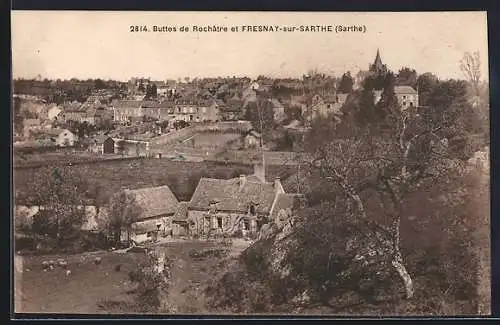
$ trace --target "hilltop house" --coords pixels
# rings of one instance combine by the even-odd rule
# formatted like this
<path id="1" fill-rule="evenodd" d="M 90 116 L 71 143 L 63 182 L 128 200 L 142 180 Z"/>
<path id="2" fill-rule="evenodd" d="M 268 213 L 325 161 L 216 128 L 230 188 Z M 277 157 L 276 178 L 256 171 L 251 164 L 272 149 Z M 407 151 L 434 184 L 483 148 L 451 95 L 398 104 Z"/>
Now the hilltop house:
<path id="1" fill-rule="evenodd" d="M 410 86 L 395 86 L 394 88 L 394 92 L 397 98 L 399 104 L 403 110 L 407 109 L 409 107 L 418 107 L 418 94 L 416 90 Z"/>
<path id="2" fill-rule="evenodd" d="M 164 186 L 145 188 L 132 190 L 128 189 L 124 190 L 126 194 L 131 195 L 139 211 L 139 215 L 131 225 L 122 229 L 121 236 L 121 241 L 131 241 L 139 243 L 149 240 L 156 240 L 159 236 L 166 236 L 170 234 L 172 229 L 172 220 L 174 215 L 178 208 L 179 202 L 168 186 Z"/>
<path id="3" fill-rule="evenodd" d="M 155 107 L 156 103 L 151 101 L 135 100 L 122 100 L 113 102 L 113 120 L 118 123 L 137 122 L 142 122 L 145 116 L 155 117 L 158 115 Z"/>
<path id="4" fill-rule="evenodd" d="M 337 94 L 333 96 L 320 96 L 319 94 L 315 94 L 310 100 L 309 109 L 306 118 L 310 121 L 318 117 L 326 117 L 331 114 L 340 115 L 341 113 L 341 109 L 343 105 L 347 99 L 347 94 Z"/>

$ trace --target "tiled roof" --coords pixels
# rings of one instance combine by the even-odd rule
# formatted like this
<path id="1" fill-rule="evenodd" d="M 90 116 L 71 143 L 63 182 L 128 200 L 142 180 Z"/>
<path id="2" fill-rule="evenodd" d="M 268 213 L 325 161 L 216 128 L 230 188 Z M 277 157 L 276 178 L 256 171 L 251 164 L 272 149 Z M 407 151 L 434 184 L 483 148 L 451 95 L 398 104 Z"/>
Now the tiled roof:
<path id="1" fill-rule="evenodd" d="M 395 86 L 394 89 L 395 94 L 417 94 L 416 90 L 413 88 L 409 86 Z"/>
<path id="2" fill-rule="evenodd" d="M 126 190 L 126 192 L 133 195 L 137 204 L 142 209 L 140 219 L 146 219 L 161 215 L 171 215 L 176 213 L 179 202 L 168 186 L 164 186 L 138 189 L 134 190 Z"/>
<path id="3" fill-rule="evenodd" d="M 274 188 L 272 184 L 267 183 L 263 183 L 256 177 L 251 176 L 246 178 L 244 185 L 240 187 L 240 179 L 236 178 L 225 180 L 221 179 L 201 178 L 197 187 L 189 204 L 189 208 L 200 210 L 207 210 L 211 202 L 217 202 L 216 208 L 223 211 L 246 212 L 250 203 L 256 204 L 257 213 L 269 213 L 272 204 L 274 199 Z"/>
<path id="4" fill-rule="evenodd" d="M 113 103 L 118 107 L 125 107 L 138 108 L 142 106 L 143 101 L 137 100 L 124 100 Z"/>

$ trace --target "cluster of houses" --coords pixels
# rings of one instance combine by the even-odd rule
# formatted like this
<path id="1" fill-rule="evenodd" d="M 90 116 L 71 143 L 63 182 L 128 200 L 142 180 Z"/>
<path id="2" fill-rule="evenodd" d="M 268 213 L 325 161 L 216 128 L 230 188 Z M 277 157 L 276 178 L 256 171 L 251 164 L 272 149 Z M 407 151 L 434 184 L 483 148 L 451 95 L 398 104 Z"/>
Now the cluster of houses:
<path id="1" fill-rule="evenodd" d="M 266 181 L 264 162 L 254 165 L 254 173 L 250 175 L 241 175 L 235 178 L 229 179 L 201 178 L 189 202 L 180 202 L 167 185 L 135 189 L 123 189 L 124 193 L 133 198 L 130 202 L 136 206 L 130 209 L 139 212 L 132 224 L 123 226 L 121 233 L 121 241 L 140 243 L 147 241 L 169 236 L 178 237 L 189 237 L 196 236 L 209 238 L 214 235 L 245 236 L 257 235 L 263 225 L 272 221 L 282 221 L 290 215 L 293 209 L 303 204 L 304 198 L 301 194 L 285 192 L 279 178 L 272 182 Z M 81 229 L 92 231 L 99 228 L 99 219 L 109 217 L 109 212 L 106 207 L 87 206 L 85 210 L 87 218 Z M 33 218 L 39 211 L 40 207 L 16 206 L 16 218 L 23 217 Z"/>

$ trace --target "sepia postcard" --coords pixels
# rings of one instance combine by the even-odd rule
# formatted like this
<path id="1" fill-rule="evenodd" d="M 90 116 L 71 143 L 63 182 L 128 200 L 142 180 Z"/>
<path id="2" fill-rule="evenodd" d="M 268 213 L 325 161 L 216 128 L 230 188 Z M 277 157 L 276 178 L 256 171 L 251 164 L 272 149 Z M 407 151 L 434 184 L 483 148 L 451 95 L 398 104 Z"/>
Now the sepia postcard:
<path id="1" fill-rule="evenodd" d="M 488 42 L 486 12 L 186 12 L 18 11 L 12 11 L 12 138 L 13 186 L 12 219 L 14 313 L 87 314 L 204 315 L 429 316 L 489 315 L 491 311 Z"/>

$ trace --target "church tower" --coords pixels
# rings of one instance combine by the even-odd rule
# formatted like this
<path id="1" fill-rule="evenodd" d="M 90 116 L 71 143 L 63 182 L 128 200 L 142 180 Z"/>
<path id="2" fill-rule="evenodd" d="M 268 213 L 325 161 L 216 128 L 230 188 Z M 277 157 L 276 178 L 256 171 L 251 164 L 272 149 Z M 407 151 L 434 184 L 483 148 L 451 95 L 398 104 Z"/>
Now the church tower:
<path id="1" fill-rule="evenodd" d="M 388 71 L 386 65 L 382 63 L 382 61 L 380 55 L 379 49 L 377 49 L 377 51 L 375 59 L 373 64 L 371 66 L 370 64 L 369 70 L 370 72 L 376 75 L 383 75 L 387 73 Z"/>

